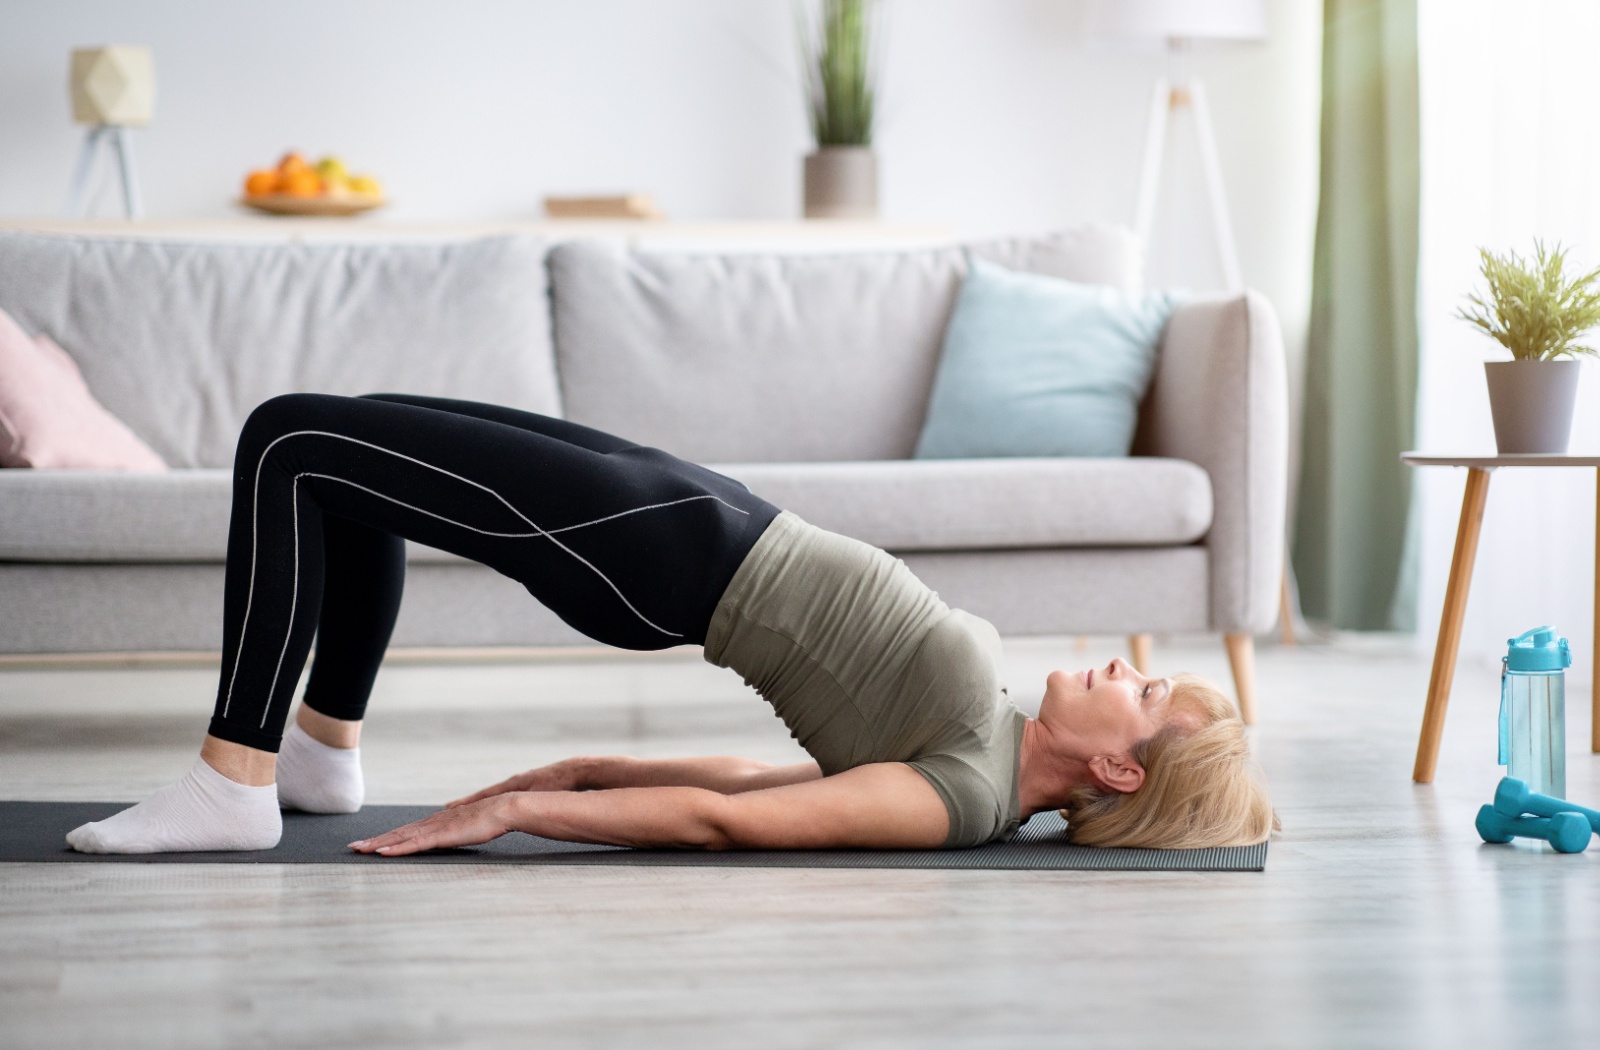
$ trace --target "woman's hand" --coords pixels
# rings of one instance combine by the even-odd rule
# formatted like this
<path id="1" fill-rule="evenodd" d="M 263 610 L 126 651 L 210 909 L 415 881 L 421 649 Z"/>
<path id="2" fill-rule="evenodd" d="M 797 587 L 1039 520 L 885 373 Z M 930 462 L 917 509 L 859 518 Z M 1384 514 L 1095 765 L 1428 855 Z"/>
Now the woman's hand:
<path id="1" fill-rule="evenodd" d="M 517 802 L 514 796 L 504 795 L 440 811 L 420 820 L 369 839 L 350 843 L 348 848 L 363 853 L 376 853 L 386 856 L 401 856 L 430 849 L 475 845 L 490 841 L 516 829 L 512 824 Z"/>
<path id="2" fill-rule="evenodd" d="M 579 789 L 577 760 L 569 759 L 518 774 L 462 798 L 446 803 L 446 808 L 451 809 L 468 805 L 488 798 L 513 792 L 532 791 L 570 791 Z"/>

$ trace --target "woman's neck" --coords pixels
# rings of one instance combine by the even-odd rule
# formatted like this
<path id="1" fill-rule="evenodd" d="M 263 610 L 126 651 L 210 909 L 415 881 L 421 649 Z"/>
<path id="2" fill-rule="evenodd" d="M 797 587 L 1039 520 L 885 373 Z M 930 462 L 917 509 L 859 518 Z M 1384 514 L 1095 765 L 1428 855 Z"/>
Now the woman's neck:
<path id="1" fill-rule="evenodd" d="M 1073 752 L 1051 727 L 1036 719 L 1030 718 L 1025 722 L 1020 758 L 1018 787 L 1020 816 L 1024 819 L 1042 810 L 1060 808 L 1072 788 L 1093 782 L 1086 762 L 1071 756 Z"/>

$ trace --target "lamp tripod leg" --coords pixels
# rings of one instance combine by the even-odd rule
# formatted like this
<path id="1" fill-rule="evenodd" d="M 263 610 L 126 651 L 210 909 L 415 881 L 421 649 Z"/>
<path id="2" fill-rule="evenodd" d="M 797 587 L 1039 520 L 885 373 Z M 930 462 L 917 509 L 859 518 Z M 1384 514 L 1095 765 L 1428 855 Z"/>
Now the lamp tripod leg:
<path id="1" fill-rule="evenodd" d="M 1147 250 L 1153 223 L 1157 192 L 1159 187 L 1171 101 L 1171 85 L 1166 77 L 1156 79 L 1153 89 L 1147 124 L 1134 217 L 1134 228 L 1141 250 Z"/>
<path id="2" fill-rule="evenodd" d="M 1188 85 L 1192 98 L 1196 128 L 1207 187 L 1220 262 L 1226 284 L 1230 291 L 1243 290 L 1243 284 L 1222 175 L 1221 166 L 1204 86 L 1200 78 L 1193 78 Z"/>
<path id="3" fill-rule="evenodd" d="M 96 125 L 87 129 L 86 135 L 80 149 L 69 190 L 66 212 L 69 216 L 77 217 L 82 214 L 86 190 L 104 133 L 108 130 L 105 125 Z"/>
<path id="4" fill-rule="evenodd" d="M 127 128 L 118 126 L 112 129 L 112 140 L 118 159 L 125 214 L 128 219 L 139 219 L 142 214 L 142 203 L 133 160 L 131 137 Z"/>

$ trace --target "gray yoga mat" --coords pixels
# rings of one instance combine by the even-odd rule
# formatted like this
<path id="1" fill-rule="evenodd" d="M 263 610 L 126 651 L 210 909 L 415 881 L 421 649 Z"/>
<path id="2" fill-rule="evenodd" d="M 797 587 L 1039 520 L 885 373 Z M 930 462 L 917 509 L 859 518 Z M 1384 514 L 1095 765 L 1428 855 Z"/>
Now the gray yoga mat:
<path id="1" fill-rule="evenodd" d="M 391 858 L 353 853 L 346 845 L 421 818 L 436 810 L 426 806 L 368 806 L 354 815 L 284 814 L 284 835 L 276 849 L 250 852 L 101 855 L 77 853 L 65 845 L 64 834 L 82 823 L 102 819 L 128 806 L 124 803 L 0 801 L 0 862 L 221 863 L 342 863 L 391 865 L 409 863 L 490 863 L 749 867 L 1070 870 L 1262 871 L 1266 860 L 1267 845 L 1181 850 L 1091 848 L 1065 842 L 1066 823 L 1052 810 L 1033 816 L 1010 842 L 957 850 L 693 851 L 649 850 L 562 842 L 514 832 L 484 845 Z"/>

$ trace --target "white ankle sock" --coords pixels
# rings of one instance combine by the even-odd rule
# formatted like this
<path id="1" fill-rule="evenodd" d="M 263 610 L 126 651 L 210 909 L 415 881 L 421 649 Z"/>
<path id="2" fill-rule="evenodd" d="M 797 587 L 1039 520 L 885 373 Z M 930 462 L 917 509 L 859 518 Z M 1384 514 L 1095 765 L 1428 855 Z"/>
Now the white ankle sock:
<path id="1" fill-rule="evenodd" d="M 282 824 L 274 785 L 252 786 L 235 783 L 199 759 L 183 779 L 160 790 L 144 801 L 103 820 L 82 825 L 66 835 L 67 842 L 78 851 L 90 853 L 135 853 L 255 850 L 274 848 L 281 837 Z"/>
<path id="2" fill-rule="evenodd" d="M 277 763 L 278 800 L 283 808 L 326 814 L 358 812 L 364 800 L 364 783 L 359 748 L 335 748 L 315 740 L 296 723 L 291 723 L 282 742 Z"/>

